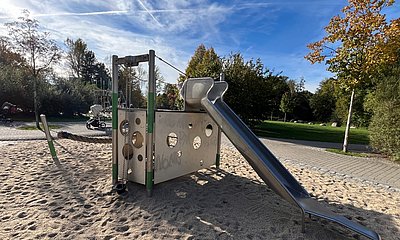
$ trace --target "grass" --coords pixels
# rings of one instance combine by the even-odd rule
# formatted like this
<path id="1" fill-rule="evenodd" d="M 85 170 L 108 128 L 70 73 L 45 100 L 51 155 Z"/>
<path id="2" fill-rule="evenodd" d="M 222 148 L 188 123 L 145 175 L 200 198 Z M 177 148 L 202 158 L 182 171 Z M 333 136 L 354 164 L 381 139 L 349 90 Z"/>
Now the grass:
<path id="1" fill-rule="evenodd" d="M 326 126 L 312 125 L 297 123 L 286 122 L 272 121 L 264 121 L 253 129 L 256 134 L 261 137 L 279 138 L 286 139 L 304 140 L 313 141 L 327 142 L 342 143 L 343 141 L 345 129 L 344 127 L 336 127 Z M 349 143 L 356 144 L 363 144 L 368 145 L 369 141 L 368 130 L 363 128 L 359 128 L 355 129 L 351 129 L 349 137 Z"/>
<path id="2" fill-rule="evenodd" d="M 19 130 L 39 130 L 36 127 L 36 125 L 25 125 L 27 126 L 22 126 L 16 128 Z M 59 125 L 51 125 L 50 123 L 49 128 L 52 129 L 59 129 L 62 127 Z M 42 128 L 43 130 L 43 126 L 41 123 L 40 125 Z"/>
<path id="3" fill-rule="evenodd" d="M 370 157 L 370 155 L 365 153 L 349 152 L 344 152 L 340 149 L 338 149 L 328 148 L 330 149 L 326 149 L 326 151 L 338 154 L 346 155 L 350 156 L 361 157 Z"/>

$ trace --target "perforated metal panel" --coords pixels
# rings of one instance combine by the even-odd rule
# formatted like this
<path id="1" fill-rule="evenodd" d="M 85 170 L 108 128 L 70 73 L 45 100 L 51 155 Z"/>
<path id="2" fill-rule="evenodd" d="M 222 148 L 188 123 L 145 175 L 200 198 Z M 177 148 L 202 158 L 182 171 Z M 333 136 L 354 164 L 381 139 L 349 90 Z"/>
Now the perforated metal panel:
<path id="1" fill-rule="evenodd" d="M 165 181 L 205 168 L 209 167 L 215 164 L 217 149 L 218 130 L 216 125 L 207 113 L 197 112 L 192 112 L 158 111 L 155 117 L 155 156 L 154 183 L 159 183 Z M 196 140 L 200 139 L 200 144 Z"/>
<path id="2" fill-rule="evenodd" d="M 120 179 L 124 179 L 145 185 L 146 139 L 146 111 L 141 109 L 119 109 L 118 112 L 118 162 L 118 173 Z M 124 133 L 125 129 L 128 132 Z M 126 129 L 126 124 L 128 124 Z"/>

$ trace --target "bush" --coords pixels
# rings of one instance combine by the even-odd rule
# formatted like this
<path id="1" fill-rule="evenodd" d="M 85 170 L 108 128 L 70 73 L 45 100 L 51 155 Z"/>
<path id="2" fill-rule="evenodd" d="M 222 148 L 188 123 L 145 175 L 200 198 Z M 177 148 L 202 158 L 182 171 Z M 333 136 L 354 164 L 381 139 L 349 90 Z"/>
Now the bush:
<path id="1" fill-rule="evenodd" d="M 98 89 L 95 84 L 88 84 L 84 83 L 78 79 L 70 79 L 70 80 L 59 78 L 61 79 L 56 79 L 52 85 L 49 84 L 45 87 L 41 89 L 41 101 L 40 112 L 45 114 L 49 116 L 54 116 L 62 114 L 64 116 L 72 116 L 76 114 L 86 113 L 89 111 L 89 107 L 94 104 L 95 100 L 95 90 Z"/>
<path id="2" fill-rule="evenodd" d="M 0 105 L 4 102 L 10 102 L 16 105 L 20 108 L 27 112 L 33 110 L 33 101 L 32 103 L 33 96 L 32 85 L 32 81 L 25 71 L 20 68 L 0 64 Z"/>
<path id="3" fill-rule="evenodd" d="M 384 102 L 377 106 L 374 110 L 374 115 L 371 122 L 369 127 L 370 133 L 370 137 L 371 145 L 376 149 L 382 152 L 390 155 L 396 160 L 400 160 L 400 105 L 395 106 L 395 104 L 388 102 Z"/>
<path id="4" fill-rule="evenodd" d="M 400 66 L 397 66 L 389 71 L 380 79 L 375 91 L 369 94 L 366 101 L 365 106 L 373 112 L 373 116 L 369 125 L 371 145 L 378 150 L 391 156 L 396 160 L 400 160 Z"/>

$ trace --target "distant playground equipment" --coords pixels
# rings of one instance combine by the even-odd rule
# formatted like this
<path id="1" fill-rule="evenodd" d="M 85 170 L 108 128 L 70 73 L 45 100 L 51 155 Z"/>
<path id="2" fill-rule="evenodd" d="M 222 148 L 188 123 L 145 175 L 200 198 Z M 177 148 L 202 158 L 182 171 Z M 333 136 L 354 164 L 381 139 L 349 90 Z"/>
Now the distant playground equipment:
<path id="1" fill-rule="evenodd" d="M 92 105 L 90 108 L 89 114 L 90 118 L 86 123 L 86 128 L 89 129 L 97 128 L 100 129 L 104 129 L 106 128 L 106 124 L 105 121 L 102 120 L 102 114 L 104 110 L 104 109 L 101 105 L 95 104 L 96 105 Z"/>
<path id="2" fill-rule="evenodd" d="M 11 117 L 11 116 L 17 112 L 17 107 L 16 105 L 9 102 L 5 102 L 1 105 L 0 114 L 0 121 L 3 122 L 11 122 L 13 121 Z"/>
<path id="3" fill-rule="evenodd" d="M 111 111 L 111 98 L 112 92 L 109 90 L 95 90 L 95 98 L 96 103 L 97 103 L 102 106 L 104 112 L 105 112 Z"/>
<path id="4" fill-rule="evenodd" d="M 147 54 L 119 58 L 116 54 L 112 58 L 112 180 L 113 188 L 119 193 L 125 192 L 127 180 L 145 185 L 149 196 L 151 196 L 154 185 L 214 165 L 218 168 L 220 163 L 220 155 L 221 129 L 266 184 L 276 193 L 287 201 L 300 209 L 302 216 L 302 231 L 305 231 L 305 215 L 320 217 L 339 224 L 371 239 L 379 240 L 380 236 L 375 232 L 342 216 L 337 215 L 330 210 L 322 206 L 314 199 L 309 194 L 282 164 L 221 98 L 227 90 L 228 84 L 224 81 L 216 81 L 211 78 L 186 79 L 181 89 L 181 94 L 184 100 L 184 111 L 160 110 L 155 108 L 155 102 L 156 83 L 155 76 L 155 58 L 165 61 L 155 55 L 154 49 Z M 144 62 L 148 62 L 149 72 L 147 102 L 147 109 L 137 109 L 125 107 L 118 107 L 118 69 L 120 65 L 131 68 Z M 49 146 L 55 154 L 51 141 L 51 137 L 48 137 Z M 130 106 L 128 101 L 122 106 Z"/>

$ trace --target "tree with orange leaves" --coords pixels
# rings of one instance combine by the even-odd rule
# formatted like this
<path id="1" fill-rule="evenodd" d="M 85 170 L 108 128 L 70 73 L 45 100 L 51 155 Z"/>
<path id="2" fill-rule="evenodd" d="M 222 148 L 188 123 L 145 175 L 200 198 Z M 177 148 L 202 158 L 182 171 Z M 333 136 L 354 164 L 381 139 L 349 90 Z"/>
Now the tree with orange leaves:
<path id="1" fill-rule="evenodd" d="M 361 87 L 370 81 L 382 65 L 396 61 L 398 55 L 396 53 L 400 47 L 400 18 L 392 20 L 388 22 L 385 15 L 382 10 L 393 5 L 395 0 L 349 0 L 349 4 L 342 9 L 342 14 L 333 17 L 325 28 L 327 34 L 319 41 L 312 43 L 307 46 L 311 51 L 304 57 L 312 63 L 312 64 L 325 61 L 328 66 L 328 70 L 336 74 L 338 79 L 337 83 L 346 90 L 352 91 L 350 103 L 349 111 L 343 147 L 343 151 L 347 152 L 348 137 L 352 112 L 352 105 L 354 97 L 354 89 Z"/>

